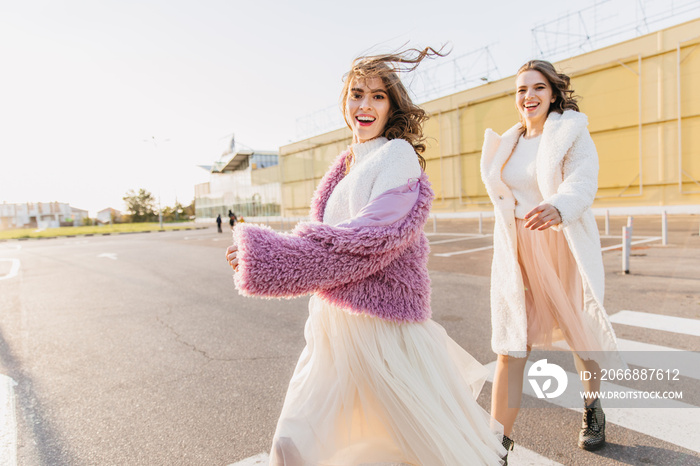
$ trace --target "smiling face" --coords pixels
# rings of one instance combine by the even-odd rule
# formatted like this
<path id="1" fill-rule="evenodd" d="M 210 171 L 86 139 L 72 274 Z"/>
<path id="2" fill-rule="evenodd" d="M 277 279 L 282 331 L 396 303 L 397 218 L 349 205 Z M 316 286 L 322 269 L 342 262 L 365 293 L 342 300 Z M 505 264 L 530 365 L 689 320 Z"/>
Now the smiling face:
<path id="1" fill-rule="evenodd" d="M 389 117 L 391 106 L 386 87 L 382 79 L 378 77 L 352 80 L 345 102 L 345 118 L 353 133 L 353 142 L 361 143 L 380 136 L 383 132 Z"/>
<path id="2" fill-rule="evenodd" d="M 551 105 L 555 100 L 552 89 L 550 84 L 544 75 L 538 71 L 534 70 L 527 70 L 518 75 L 516 81 L 516 95 L 515 104 L 527 129 L 526 136 L 536 136 L 542 132 Z"/>

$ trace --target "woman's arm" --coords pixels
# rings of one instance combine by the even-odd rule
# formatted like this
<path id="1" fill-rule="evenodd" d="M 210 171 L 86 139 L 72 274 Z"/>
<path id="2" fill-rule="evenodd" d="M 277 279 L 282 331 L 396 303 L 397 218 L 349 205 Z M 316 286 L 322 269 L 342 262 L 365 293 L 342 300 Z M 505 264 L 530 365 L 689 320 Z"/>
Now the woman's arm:
<path id="1" fill-rule="evenodd" d="M 291 234 L 279 234 L 267 227 L 250 224 L 236 226 L 234 237 L 236 250 L 233 257 L 229 253 L 228 258 L 235 271 L 234 280 L 240 293 L 244 295 L 271 297 L 290 297 L 312 293 L 322 289 L 338 286 L 344 283 L 360 280 L 378 271 L 393 259 L 392 251 L 388 251 L 384 254 L 351 254 L 334 250 L 329 244 Z"/>
<path id="2" fill-rule="evenodd" d="M 227 249 L 227 259 L 236 272 L 234 276 L 237 287 L 242 294 L 275 297 L 288 297 L 310 293 L 355 281 L 362 280 L 386 267 L 408 247 L 421 232 L 427 218 L 433 193 L 426 178 L 424 174 L 416 182 L 386 191 L 373 200 L 354 218 L 335 227 L 317 222 L 299 223 L 292 234 L 279 234 L 267 227 L 242 224 L 234 230 L 235 245 Z"/>

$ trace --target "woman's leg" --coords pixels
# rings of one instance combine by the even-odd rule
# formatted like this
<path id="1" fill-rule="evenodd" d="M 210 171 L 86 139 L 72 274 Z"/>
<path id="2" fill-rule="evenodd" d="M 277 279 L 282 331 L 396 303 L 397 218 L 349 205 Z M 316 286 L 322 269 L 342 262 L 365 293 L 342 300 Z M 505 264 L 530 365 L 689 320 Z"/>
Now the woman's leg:
<path id="1" fill-rule="evenodd" d="M 513 426 L 521 404 L 524 369 L 528 358 L 516 358 L 505 355 L 498 355 L 492 390 L 492 395 L 491 414 L 504 428 L 504 435 L 510 437 Z M 509 399 L 509 386 L 514 394 L 515 398 Z"/>
<path id="2" fill-rule="evenodd" d="M 585 450 L 595 450 L 605 445 L 605 428 L 606 424 L 605 417 L 600 401 L 597 397 L 587 397 L 584 401 L 584 409 L 581 428 L 579 435 L 578 446 Z M 574 352 L 574 359 L 579 375 L 583 371 L 600 374 L 600 369 L 598 364 L 592 360 L 583 360 Z M 581 377 L 585 392 L 599 392 L 600 388 L 600 382 L 599 377 Z"/>
<path id="3" fill-rule="evenodd" d="M 599 392 L 600 388 L 600 368 L 597 362 L 593 360 L 584 360 L 574 352 L 573 354 L 575 365 L 583 385 L 585 392 Z M 597 374 L 597 377 L 583 377 L 582 372 L 586 371 L 592 374 Z M 587 406 L 596 399 L 586 397 L 585 402 Z"/>

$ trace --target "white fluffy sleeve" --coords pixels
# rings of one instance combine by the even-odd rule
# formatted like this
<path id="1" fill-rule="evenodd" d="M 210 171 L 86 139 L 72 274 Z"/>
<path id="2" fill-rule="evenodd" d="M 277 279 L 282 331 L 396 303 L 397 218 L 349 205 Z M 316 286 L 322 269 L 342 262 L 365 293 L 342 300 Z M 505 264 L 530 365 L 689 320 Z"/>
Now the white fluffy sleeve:
<path id="1" fill-rule="evenodd" d="M 387 153 L 382 159 L 379 165 L 379 172 L 372 188 L 369 201 L 371 201 L 381 194 L 391 189 L 394 189 L 407 183 L 409 179 L 421 177 L 421 169 L 417 155 L 412 145 L 403 139 L 394 139 L 387 143 Z"/>
<path id="2" fill-rule="evenodd" d="M 593 203 L 597 190 L 597 185 L 599 165 L 597 151 L 588 130 L 584 130 L 574 143 L 564 159 L 563 164 L 563 180 L 557 189 L 557 193 L 544 201 L 559 209 L 562 219 L 561 227 L 565 227 L 578 219 Z"/>

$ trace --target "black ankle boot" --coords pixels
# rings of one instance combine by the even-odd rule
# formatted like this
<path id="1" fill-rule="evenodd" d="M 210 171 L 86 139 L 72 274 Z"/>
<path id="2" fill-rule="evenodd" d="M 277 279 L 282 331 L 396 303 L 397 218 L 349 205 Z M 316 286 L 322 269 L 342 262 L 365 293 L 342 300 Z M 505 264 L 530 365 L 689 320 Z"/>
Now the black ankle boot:
<path id="1" fill-rule="evenodd" d="M 512 450 L 513 450 L 514 445 L 514 441 L 508 437 L 504 435 L 503 437 L 502 444 L 503 446 L 506 450 L 506 454 L 503 459 L 504 459 L 504 466 L 507 466 L 508 462 L 508 452 Z"/>
<path id="2" fill-rule="evenodd" d="M 588 451 L 592 451 L 602 447 L 605 443 L 605 416 L 598 398 L 589 405 L 584 406 L 582 425 L 579 435 L 578 446 L 583 449 Z"/>

